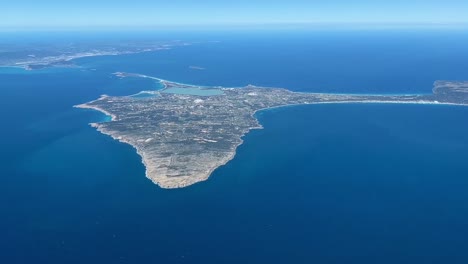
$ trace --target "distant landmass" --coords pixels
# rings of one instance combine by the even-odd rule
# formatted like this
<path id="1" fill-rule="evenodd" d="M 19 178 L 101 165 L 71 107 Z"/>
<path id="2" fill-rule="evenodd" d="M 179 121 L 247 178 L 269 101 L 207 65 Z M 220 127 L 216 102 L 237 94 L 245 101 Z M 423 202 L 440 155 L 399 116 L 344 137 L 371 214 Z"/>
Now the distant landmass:
<path id="1" fill-rule="evenodd" d="M 116 44 L 115 42 L 103 43 L 75 43 L 65 44 L 57 43 L 44 45 L 36 44 L 31 44 L 19 47 L 13 46 L 9 46 L 2 51 L 0 55 L 0 67 L 16 67 L 28 70 L 36 70 L 53 67 L 65 68 L 68 67 L 76 67 L 73 60 L 86 57 L 105 56 L 114 56 L 118 55 L 131 54 L 171 49 L 171 47 L 192 45 L 188 42 L 176 41 L 149 41 L 127 42 L 123 41 Z"/>
<path id="2" fill-rule="evenodd" d="M 90 124 L 101 132 L 135 147 L 146 168 L 146 176 L 162 188 L 180 188 L 207 180 L 214 170 L 230 161 L 235 155 L 237 147 L 242 144 L 242 137 L 252 129 L 262 129 L 254 114 L 261 110 L 291 105 L 321 104 L 328 103 L 380 103 L 468 105 L 468 81 L 435 81 L 432 95 L 373 95 L 351 94 L 302 93 L 280 88 L 257 87 L 252 85 L 236 88 L 208 87 L 178 83 L 140 74 L 118 72 L 114 75 L 123 78 L 150 78 L 163 84 L 164 88 L 157 91 L 145 91 L 139 94 L 145 96 L 102 96 L 98 99 L 75 107 L 94 109 L 112 117 L 112 121 Z"/>

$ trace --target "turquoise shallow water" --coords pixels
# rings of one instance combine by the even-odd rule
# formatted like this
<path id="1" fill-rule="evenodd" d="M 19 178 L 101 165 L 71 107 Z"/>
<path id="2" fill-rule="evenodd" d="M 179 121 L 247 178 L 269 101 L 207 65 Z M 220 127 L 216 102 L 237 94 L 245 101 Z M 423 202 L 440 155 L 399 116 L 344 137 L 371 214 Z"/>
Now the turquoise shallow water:
<path id="1" fill-rule="evenodd" d="M 209 96 L 220 95 L 224 93 L 219 89 L 212 89 L 192 88 L 170 88 L 163 91 L 161 91 L 165 93 L 180 94 L 192 95 L 205 96 Z"/>
<path id="2" fill-rule="evenodd" d="M 219 46 L 195 46 L 154 54 L 82 59 L 84 68 L 57 72 L 0 72 L 0 116 L 4 125 L 0 131 L 1 154 L 0 201 L 0 259 L 6 263 L 284 263 L 465 263 L 468 259 L 468 183 L 466 158 L 468 154 L 468 108 L 436 105 L 377 105 L 371 104 L 313 105 L 267 110 L 256 114 L 266 129 L 253 131 L 246 136 L 233 161 L 215 171 L 208 181 L 181 190 L 162 190 L 145 178 L 143 164 L 133 148 L 96 132 L 87 123 L 106 120 L 105 115 L 89 110 L 75 109 L 70 106 L 95 99 L 101 94 L 128 95 L 144 90 L 158 89 L 158 84 L 146 79 L 118 79 L 110 74 L 118 70 L 136 72 L 187 83 L 220 85 L 269 84 L 316 92 L 315 87 L 331 87 L 330 92 L 337 92 L 340 83 L 335 78 L 347 72 L 344 66 L 354 63 L 353 54 L 361 54 L 359 67 L 363 73 L 350 81 L 349 91 L 405 93 L 402 83 L 411 84 L 408 91 L 429 92 L 433 77 L 464 77 L 459 67 L 465 67 L 467 53 L 449 53 L 465 40 L 457 33 L 457 44 L 434 42 L 418 49 L 421 39 L 432 39 L 426 33 L 411 37 L 404 35 L 347 36 L 347 43 L 357 44 L 339 52 L 348 56 L 333 57 L 345 35 L 313 36 L 309 39 L 289 39 L 289 50 L 286 38 L 277 38 L 269 51 L 272 61 L 276 53 L 278 62 L 287 57 L 299 64 L 294 67 L 283 67 L 282 77 L 274 73 L 278 70 L 266 57 L 263 39 L 249 44 L 238 38 Z M 383 65 L 407 65 L 394 73 L 402 78 L 364 73 L 382 65 L 383 58 L 374 60 L 378 50 L 395 58 Z M 324 66 L 323 71 L 314 70 L 314 89 L 307 78 L 301 80 L 317 63 Z M 321 49 L 319 55 L 296 47 L 308 44 Z M 201 65 L 207 70 L 192 72 L 186 65 Z M 378 42 L 388 38 L 401 45 L 387 46 Z M 408 47 L 420 52 L 409 58 L 403 50 Z M 413 72 L 411 78 L 403 79 L 405 69 Z M 418 60 L 442 62 L 438 67 Z M 341 65 L 335 73 L 329 69 L 334 64 Z M 232 64 L 221 64 L 217 58 L 221 57 Z M 296 58 L 290 54 L 295 51 L 303 56 Z M 256 62 L 249 69 L 248 59 Z M 365 44 L 370 38 L 373 49 Z M 374 83 L 386 83 L 377 89 Z M 417 71 L 412 67 L 416 64 L 422 67 Z"/>

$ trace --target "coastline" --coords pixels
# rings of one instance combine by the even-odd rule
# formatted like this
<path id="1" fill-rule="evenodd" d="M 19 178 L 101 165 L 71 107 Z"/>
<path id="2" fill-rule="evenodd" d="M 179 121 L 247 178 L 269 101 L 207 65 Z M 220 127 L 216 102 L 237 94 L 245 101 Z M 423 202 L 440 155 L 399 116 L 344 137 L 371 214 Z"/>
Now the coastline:
<path id="1" fill-rule="evenodd" d="M 198 85 L 171 81 L 147 75 L 134 73 L 120 72 L 115 72 L 111 74 L 119 78 L 127 78 L 131 77 L 138 78 L 143 78 L 155 80 L 164 85 L 164 86 L 163 90 L 167 88 L 167 84 L 175 84 L 185 86 L 192 86 L 197 88 L 208 89 L 225 89 L 242 88 L 247 86 L 236 86 L 230 87 L 220 86 Z"/>
<path id="2" fill-rule="evenodd" d="M 467 104 L 460 103 L 442 102 L 436 100 L 405 98 L 408 100 L 400 100 L 392 98 L 385 100 L 368 98 L 370 99 L 345 100 L 347 98 L 334 101 L 320 101 L 280 105 L 253 110 L 250 116 L 256 121 L 256 125 L 245 129 L 239 137 L 239 142 L 232 147 L 231 151 L 225 153 L 227 155 L 208 164 L 208 170 L 191 175 L 187 175 L 172 177 L 165 174 L 163 169 L 161 175 L 157 169 L 160 164 L 164 165 L 165 160 L 158 157 L 151 159 L 148 155 L 144 148 L 131 140 L 121 136 L 116 135 L 113 131 L 108 131 L 100 124 L 107 123 L 105 122 L 91 123 L 89 124 L 103 134 L 110 136 L 115 140 L 132 146 L 140 157 L 145 168 L 145 176 L 158 186 L 165 189 L 172 189 L 188 187 L 196 183 L 208 180 L 215 170 L 225 165 L 234 158 L 237 153 L 237 148 L 244 143 L 243 137 L 252 130 L 257 129 L 263 129 L 263 127 L 255 116 L 257 112 L 270 110 L 271 109 L 295 106 L 321 104 L 392 104 L 435 105 L 460 106 L 467 106 Z M 108 98 L 110 96 L 102 95 L 96 100 L 74 106 L 75 108 L 92 109 L 103 113 L 112 119 L 106 122 L 118 121 L 118 117 L 114 114 L 107 111 L 97 106 L 89 105 L 95 102 Z M 156 80 L 162 83 L 166 88 L 168 84 L 177 84 L 179 83 L 166 81 L 155 77 L 137 74 L 131 74 L 127 75 L 124 73 L 118 72 L 113 74 L 119 77 L 133 77 L 148 78 Z M 344 96 L 364 96 L 360 94 L 337 94 Z M 234 88 L 228 88 L 210 87 L 221 89 L 236 89 Z M 316 94 L 320 95 L 320 93 L 302 93 L 305 94 Z M 415 95 L 404 95 L 407 96 L 417 96 Z M 204 86 L 195 86 L 199 88 Z M 283 88 L 280 89 L 288 90 Z"/>
<path id="3" fill-rule="evenodd" d="M 82 104 L 72 106 L 75 108 L 86 109 L 90 109 L 98 111 L 106 115 L 107 116 L 111 117 L 111 120 L 107 122 L 116 121 L 118 121 L 117 116 L 99 107 L 89 105 L 89 104 L 103 99 L 109 97 L 106 95 L 100 95 L 102 96 L 98 99 Z M 97 123 L 93 123 L 91 124 L 95 124 Z"/>
<path id="4" fill-rule="evenodd" d="M 278 106 L 271 107 L 259 109 L 255 111 L 253 115 L 258 112 L 262 111 L 266 111 L 272 109 L 287 107 L 300 106 L 308 105 L 323 104 L 403 104 L 424 105 L 457 106 L 468 106 L 467 104 L 462 104 L 445 102 L 431 101 L 400 101 L 396 100 L 394 101 L 372 100 L 366 100 L 368 101 L 360 100 L 355 101 L 331 101 L 325 102 L 327 101 L 309 103 L 291 104 L 282 105 Z M 347 94 L 340 94 L 343 95 L 349 95 Z M 348 94 L 351 95 L 353 94 Z"/>
<path id="5" fill-rule="evenodd" d="M 186 181 L 182 183 L 178 182 L 177 184 L 168 184 L 163 181 L 159 179 L 157 175 L 153 176 L 149 173 L 151 166 L 151 162 L 146 156 L 145 152 L 139 147 L 123 137 L 119 137 L 115 135 L 111 132 L 105 130 L 97 123 L 90 123 L 89 125 L 94 128 L 99 132 L 105 135 L 109 136 L 113 139 L 121 143 L 127 144 L 136 150 L 136 152 L 141 158 L 142 163 L 145 168 L 145 176 L 155 184 L 164 189 L 173 189 L 184 188 L 195 184 L 201 182 L 208 180 L 214 171 L 219 168 L 223 166 L 233 159 L 237 153 L 237 148 L 244 143 L 243 142 L 242 138 L 240 143 L 234 147 L 234 151 L 230 152 L 228 156 L 217 164 L 205 174 L 198 178 L 194 179 L 194 181 Z M 87 108 L 96 110 L 98 109 L 92 108 Z M 243 135 L 244 137 L 248 132 Z"/>

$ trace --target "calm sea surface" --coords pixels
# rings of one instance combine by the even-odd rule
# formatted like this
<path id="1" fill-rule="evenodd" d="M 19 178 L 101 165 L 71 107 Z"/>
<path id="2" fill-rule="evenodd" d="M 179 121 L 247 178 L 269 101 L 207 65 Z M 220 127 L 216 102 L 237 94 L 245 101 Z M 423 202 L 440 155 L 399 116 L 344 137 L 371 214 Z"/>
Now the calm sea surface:
<path id="1" fill-rule="evenodd" d="M 184 189 L 163 190 L 146 179 L 140 158 L 131 146 L 119 143 L 89 127 L 87 123 L 106 120 L 101 113 L 71 107 L 106 94 L 127 95 L 158 88 L 158 84 L 146 79 L 118 79 L 110 74 L 116 71 L 136 72 L 179 82 L 206 85 L 239 86 L 250 84 L 281 87 L 297 91 L 343 93 L 430 93 L 434 81 L 439 79 L 468 80 L 468 33 L 460 31 L 381 32 L 366 31 L 286 32 L 185 35 L 188 40 L 199 41 L 214 40 L 221 42 L 203 43 L 153 53 L 78 59 L 79 69 L 51 69 L 31 72 L 0 68 L 0 116 L 2 123 L 0 134 L 0 263 L 374 263 L 468 263 L 468 107 L 405 105 L 350 104 L 289 107 L 260 112 L 256 114 L 266 129 L 253 131 L 247 135 L 234 160 L 215 171 L 209 180 Z"/>

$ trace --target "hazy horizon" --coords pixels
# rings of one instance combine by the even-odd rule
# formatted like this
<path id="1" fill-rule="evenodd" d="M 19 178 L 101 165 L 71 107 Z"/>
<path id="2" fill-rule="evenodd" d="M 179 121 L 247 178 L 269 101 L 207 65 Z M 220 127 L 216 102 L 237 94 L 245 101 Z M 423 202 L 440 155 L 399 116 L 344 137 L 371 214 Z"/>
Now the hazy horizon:
<path id="1" fill-rule="evenodd" d="M 322 30 L 420 30 L 464 30 L 468 29 L 468 22 L 464 23 L 274 23 L 244 24 L 234 24 L 212 25 L 208 24 L 190 25 L 175 25 L 153 26 L 116 26 L 74 27 L 4 27 L 0 26 L 0 32 L 97 32 L 104 31 L 113 32 L 117 31 L 124 32 L 133 32 L 182 31 L 223 31 L 227 30 L 232 31 L 261 31 L 284 30 L 292 31 L 297 30 L 321 31 Z"/>
<path id="2" fill-rule="evenodd" d="M 85 29 L 89 30 L 102 29 L 138 28 L 165 29 L 205 29 L 225 27 L 269 27 L 277 25 L 338 25 L 347 26 L 360 25 L 409 27 L 420 26 L 431 27 L 450 26 L 466 26 L 468 22 L 468 2 L 457 0 L 442 1 L 438 0 L 381 1 L 359 0 L 351 2 L 345 0 L 315 1 L 296 0 L 284 1 L 273 1 L 260 0 L 254 1 L 240 0 L 233 3 L 228 3 L 211 0 L 203 0 L 195 2 L 186 0 L 178 0 L 168 3 L 160 0 L 152 1 L 145 0 L 136 2 L 106 0 L 97 2 L 88 0 L 72 3 L 53 0 L 36 1 L 26 0 L 19 0 L 2 4 L 0 27 L 1 31 L 10 30 L 66 30 Z"/>

